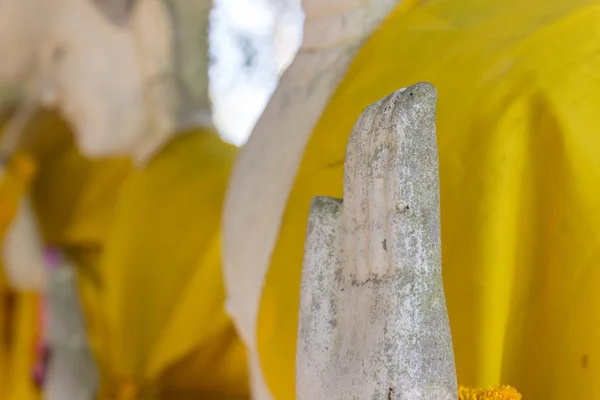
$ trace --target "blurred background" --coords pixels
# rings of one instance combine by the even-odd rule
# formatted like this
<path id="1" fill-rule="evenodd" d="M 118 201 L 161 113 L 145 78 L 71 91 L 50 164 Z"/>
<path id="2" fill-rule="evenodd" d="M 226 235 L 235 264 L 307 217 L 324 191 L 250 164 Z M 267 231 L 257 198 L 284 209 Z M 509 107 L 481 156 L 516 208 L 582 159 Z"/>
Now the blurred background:
<path id="1" fill-rule="evenodd" d="M 210 92 L 214 107 L 214 120 L 220 133 L 226 141 L 238 145 L 244 144 L 250 134 L 251 130 L 277 84 L 279 77 L 291 62 L 301 42 L 304 17 L 300 0 L 216 0 L 211 19 L 211 28 L 210 43 L 211 49 Z"/>

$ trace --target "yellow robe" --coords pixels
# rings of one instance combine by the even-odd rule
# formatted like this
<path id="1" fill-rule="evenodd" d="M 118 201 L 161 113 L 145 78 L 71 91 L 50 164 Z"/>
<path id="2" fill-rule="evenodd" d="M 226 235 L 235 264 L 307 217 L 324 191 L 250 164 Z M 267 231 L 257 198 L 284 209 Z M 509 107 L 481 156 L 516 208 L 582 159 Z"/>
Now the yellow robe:
<path id="1" fill-rule="evenodd" d="M 103 279 L 102 301 L 96 303 L 105 305 L 102 313 L 106 321 L 105 342 L 96 344 L 102 349 L 102 363 L 110 374 L 105 377 L 110 387 L 134 385 L 139 393 L 159 393 L 163 397 L 216 398 L 241 397 L 248 393 L 244 350 L 224 309 L 224 288 L 221 274 L 220 251 L 220 220 L 227 179 L 236 152 L 235 148 L 222 142 L 217 135 L 207 132 L 195 132 L 181 135 L 171 143 L 142 170 L 131 174 L 124 183 L 115 212 L 114 219 L 99 266 Z M 94 283 L 92 279 L 85 291 L 93 291 Z"/>
<path id="2" fill-rule="evenodd" d="M 224 399 L 245 398 L 248 392 L 244 349 L 224 311 L 224 292 L 221 275 L 219 235 L 221 210 L 227 178 L 236 150 L 210 132 L 196 132 L 180 135 L 140 171 L 133 171 L 126 160 L 87 161 L 80 156 L 67 135 L 45 136 L 67 128 L 53 116 L 44 116 L 52 121 L 45 131 L 36 132 L 36 139 L 27 146 L 39 164 L 33 195 L 42 233 L 49 244 L 60 246 L 76 261 L 89 338 L 100 368 L 102 380 L 100 398 Z M 10 396 L 9 400 L 30 400 L 30 396 Z M 28 359 L 30 352 L 23 351 L 19 359 Z"/>
<path id="3" fill-rule="evenodd" d="M 600 3 L 589 0 L 519 0 L 485 1 L 444 0 L 406 1 L 397 7 L 360 50 L 315 127 L 307 147 L 288 202 L 262 296 L 257 335 L 260 359 L 267 383 L 277 400 L 294 399 L 294 366 L 302 254 L 310 199 L 318 194 L 341 198 L 345 147 L 353 125 L 364 107 L 400 88 L 425 80 L 438 87 L 438 144 L 440 161 L 443 273 L 459 383 L 477 387 L 502 384 L 514 385 L 528 399 L 600 399 L 600 184 Z"/>

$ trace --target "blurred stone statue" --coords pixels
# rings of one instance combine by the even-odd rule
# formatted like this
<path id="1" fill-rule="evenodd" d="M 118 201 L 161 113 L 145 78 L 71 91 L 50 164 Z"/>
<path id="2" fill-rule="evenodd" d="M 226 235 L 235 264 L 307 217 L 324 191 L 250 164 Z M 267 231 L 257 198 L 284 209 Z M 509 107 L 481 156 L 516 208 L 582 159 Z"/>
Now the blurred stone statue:
<path id="1" fill-rule="evenodd" d="M 29 324 L 30 336 L 16 335 L 26 346 L 9 345 L 6 351 L 17 355 L 22 369 L 4 375 L 16 362 L 14 358 L 0 358 L 0 379 L 11 381 L 9 399 L 32 399 L 46 388 L 45 397 L 66 399 L 187 398 L 237 399 L 248 396 L 245 351 L 225 311 L 220 256 L 220 218 L 226 183 L 237 149 L 221 141 L 212 126 L 208 93 L 208 15 L 212 5 L 210 1 L 172 0 L 112 1 L 53 0 L 41 3 L 9 0 L 0 3 L 0 18 L 16 18 L 0 42 L 9 52 L 16 48 L 11 33 L 30 39 L 30 50 L 18 49 L 20 64 L 6 71 L 2 85 L 15 106 L 6 113 L 10 128 L 23 105 L 33 104 L 52 111 L 35 111 L 21 128 L 19 144 L 7 165 L 5 182 L 21 182 L 15 191 L 5 191 L 18 213 L 19 196 L 30 196 L 42 247 L 51 246 L 64 256 L 63 274 L 51 274 L 42 307 L 50 308 L 49 321 Z M 72 364 L 86 360 L 72 349 L 90 348 L 99 379 L 81 390 L 70 390 L 68 385 L 86 383 L 86 379 L 74 380 L 73 373 L 90 371 Z M 28 349 L 48 330 L 46 373 L 36 382 L 29 371 L 39 363 Z M 32 303 L 13 324 L 35 321 L 36 295 L 22 295 Z M 17 162 L 21 153 L 33 166 L 27 182 Z M 59 289 L 70 282 L 78 287 L 77 297 Z M 80 323 L 73 319 L 81 309 L 85 334 L 82 338 Z M 6 218 L 9 234 L 19 218 Z M 23 292 L 9 284 L 6 291 Z M 60 329 L 56 326 L 72 326 L 72 331 Z M 74 331 L 78 340 L 68 341 Z M 27 22 L 36 28 L 27 32 Z M 22 66 L 31 65 L 31 74 Z M 57 319 L 66 318 L 63 325 Z"/>

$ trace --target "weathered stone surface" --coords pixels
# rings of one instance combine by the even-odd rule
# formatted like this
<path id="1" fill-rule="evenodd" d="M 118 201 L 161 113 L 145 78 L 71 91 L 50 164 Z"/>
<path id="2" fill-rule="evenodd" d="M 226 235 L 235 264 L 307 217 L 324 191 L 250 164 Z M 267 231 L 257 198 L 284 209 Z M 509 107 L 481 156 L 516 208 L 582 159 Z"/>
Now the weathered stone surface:
<path id="1" fill-rule="evenodd" d="M 435 129 L 436 88 L 426 83 L 419 84 L 400 90 L 367 108 L 360 117 L 349 140 L 345 165 L 344 201 L 316 197 L 311 206 L 303 269 L 297 365 L 297 399 L 302 400 L 327 399 L 430 399 L 457 399 L 456 375 L 441 274 L 441 259 L 438 163 Z"/>

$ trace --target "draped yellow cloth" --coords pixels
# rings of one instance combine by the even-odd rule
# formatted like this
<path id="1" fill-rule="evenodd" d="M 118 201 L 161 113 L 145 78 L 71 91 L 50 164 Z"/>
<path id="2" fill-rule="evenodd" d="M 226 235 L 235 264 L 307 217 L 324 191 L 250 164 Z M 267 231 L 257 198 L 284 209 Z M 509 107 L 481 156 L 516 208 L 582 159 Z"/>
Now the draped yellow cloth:
<path id="1" fill-rule="evenodd" d="M 452 0 L 406 1 L 397 7 L 360 50 L 315 127 L 307 147 L 287 205 L 262 296 L 257 333 L 260 359 L 269 388 L 277 400 L 294 399 L 294 375 L 301 265 L 310 199 L 318 194 L 341 198 L 345 147 L 353 125 L 364 107 L 400 88 L 422 81 L 432 82 L 438 90 L 438 143 L 440 163 L 443 273 L 459 383 L 476 388 L 510 383 L 529 399 L 600 399 L 600 202 L 600 3 L 589 0 L 508 0 L 498 1 Z"/>
<path id="2" fill-rule="evenodd" d="M 39 119 L 48 121 L 46 127 L 38 130 L 28 148 L 38 164 L 32 195 L 43 235 L 48 243 L 62 248 L 78 267 L 78 280 L 91 345 L 101 371 L 101 399 L 240 399 L 248 396 L 245 352 L 224 309 L 224 291 L 221 274 L 220 241 L 220 218 L 227 177 L 236 153 L 236 148 L 222 142 L 213 132 L 197 131 L 179 135 L 144 168 L 135 171 L 127 160 L 88 161 L 80 156 L 63 123 L 51 115 L 41 115 Z M 20 360 L 29 359 L 33 347 L 20 352 Z M 30 400 L 34 396 L 14 396 L 4 397 L 9 400 Z M 14 326 L 22 326 L 24 319 L 11 321 Z M 8 365 L 0 360 L 0 374 Z"/>

